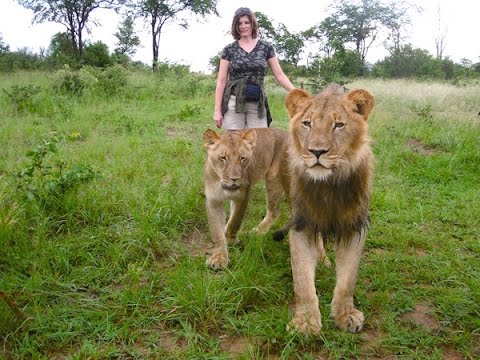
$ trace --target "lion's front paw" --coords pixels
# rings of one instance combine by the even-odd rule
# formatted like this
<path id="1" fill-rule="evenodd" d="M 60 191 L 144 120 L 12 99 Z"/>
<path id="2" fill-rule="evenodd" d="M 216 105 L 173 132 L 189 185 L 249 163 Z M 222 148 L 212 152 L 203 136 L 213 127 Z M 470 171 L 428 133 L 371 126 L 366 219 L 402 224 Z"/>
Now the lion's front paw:
<path id="1" fill-rule="evenodd" d="M 339 311 L 331 315 L 334 318 L 335 324 L 338 328 L 354 333 L 360 332 L 363 326 L 364 320 L 364 316 L 362 312 L 354 308 L 344 309 L 344 311 Z"/>
<path id="2" fill-rule="evenodd" d="M 207 266 L 216 271 L 224 269 L 227 265 L 228 261 L 228 253 L 224 251 L 214 251 L 212 254 L 206 261 Z"/>
<path id="3" fill-rule="evenodd" d="M 313 314 L 307 314 L 295 315 L 291 322 L 287 326 L 287 331 L 297 331 L 303 334 L 308 335 L 316 335 L 320 333 L 322 326 L 321 321 L 321 317 L 320 312 Z"/>

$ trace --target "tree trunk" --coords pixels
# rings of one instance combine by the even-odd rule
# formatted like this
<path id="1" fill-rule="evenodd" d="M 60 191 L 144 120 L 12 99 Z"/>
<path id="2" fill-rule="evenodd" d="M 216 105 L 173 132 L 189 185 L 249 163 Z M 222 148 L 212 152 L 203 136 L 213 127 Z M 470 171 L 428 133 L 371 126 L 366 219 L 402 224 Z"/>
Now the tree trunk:
<path id="1" fill-rule="evenodd" d="M 158 62 L 158 49 L 159 49 L 157 41 L 154 35 L 153 38 L 153 44 L 152 42 L 153 48 L 153 60 L 152 67 L 153 71 L 155 71 L 157 70 Z"/>
<path id="2" fill-rule="evenodd" d="M 152 24 L 152 45 L 153 55 L 152 70 L 155 71 L 157 70 L 158 64 L 159 42 L 161 27 L 157 28 L 156 30 L 156 25 L 154 21 Z"/>
<path id="3" fill-rule="evenodd" d="M 83 41 L 81 29 L 78 29 L 78 53 L 79 59 L 82 59 L 83 55 Z"/>

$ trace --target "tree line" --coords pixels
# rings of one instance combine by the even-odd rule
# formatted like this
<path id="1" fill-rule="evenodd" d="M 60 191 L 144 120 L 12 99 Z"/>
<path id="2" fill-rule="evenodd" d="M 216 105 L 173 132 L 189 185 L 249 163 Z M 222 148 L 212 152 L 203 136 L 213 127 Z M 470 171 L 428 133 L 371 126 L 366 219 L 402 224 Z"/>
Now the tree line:
<path id="1" fill-rule="evenodd" d="M 313 27 L 297 32 L 291 32 L 283 23 L 276 23 L 263 13 L 257 12 L 262 37 L 273 43 L 286 72 L 292 75 L 311 77 L 320 83 L 346 82 L 351 78 L 362 76 L 372 76 L 390 78 L 422 78 L 453 79 L 478 77 L 480 73 L 480 63 L 473 63 L 465 58 L 458 64 L 444 56 L 445 34 L 438 33 L 435 39 L 438 54 L 432 55 L 426 50 L 415 48 L 405 41 L 408 35 L 412 14 L 423 10 L 402 0 L 386 2 L 378 0 L 348 0 L 340 2 L 332 2 L 326 9 L 327 17 Z M 0 71 L 10 71 L 16 68 L 60 67 L 66 64 L 75 67 L 86 65 L 104 67 L 116 63 L 144 66 L 131 60 L 141 42 L 134 30 L 135 21 L 142 21 L 148 25 L 151 35 L 152 65 L 153 71 L 158 67 L 161 35 L 165 26 L 173 23 L 188 29 L 188 19 L 205 19 L 211 16 L 218 16 L 217 6 L 218 0 L 16 0 L 24 7 L 34 12 L 33 23 L 50 22 L 60 23 L 65 26 L 65 32 L 58 33 L 53 36 L 48 49 L 35 54 L 24 48 L 12 53 L 0 34 Z M 122 14 L 122 19 L 115 34 L 117 41 L 115 48 L 111 54 L 107 45 L 101 42 L 90 43 L 84 36 L 96 24 L 90 20 L 97 9 L 107 9 Z M 367 62 L 367 56 L 372 47 L 382 45 L 387 51 L 387 57 L 373 64 Z M 211 70 L 216 71 L 219 58 L 219 53 L 210 59 Z"/>

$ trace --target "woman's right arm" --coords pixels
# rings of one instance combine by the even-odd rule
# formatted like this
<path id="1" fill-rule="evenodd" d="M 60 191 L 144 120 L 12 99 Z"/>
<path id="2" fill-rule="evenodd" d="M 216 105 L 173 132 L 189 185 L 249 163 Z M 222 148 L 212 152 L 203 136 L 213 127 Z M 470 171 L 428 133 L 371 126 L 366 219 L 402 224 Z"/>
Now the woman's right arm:
<path id="1" fill-rule="evenodd" d="M 223 117 L 221 109 L 222 105 L 223 96 L 227 81 L 228 75 L 228 70 L 230 63 L 230 61 L 224 59 L 220 59 L 219 71 L 218 74 L 215 93 L 215 105 L 213 118 L 218 129 L 223 126 Z"/>

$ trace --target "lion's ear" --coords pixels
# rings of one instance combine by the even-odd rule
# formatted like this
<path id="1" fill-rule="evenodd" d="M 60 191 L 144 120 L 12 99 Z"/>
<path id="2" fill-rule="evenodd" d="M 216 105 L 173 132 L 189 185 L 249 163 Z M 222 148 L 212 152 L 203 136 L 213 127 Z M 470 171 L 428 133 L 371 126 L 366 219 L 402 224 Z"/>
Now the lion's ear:
<path id="1" fill-rule="evenodd" d="M 220 135 L 215 131 L 210 129 L 208 129 L 203 133 L 203 137 L 204 143 L 207 148 L 216 144 L 216 142 L 220 139 Z"/>
<path id="2" fill-rule="evenodd" d="M 301 89 L 294 89 L 287 94 L 286 101 L 286 106 L 288 111 L 291 118 L 301 109 L 304 108 L 311 96 L 309 93 Z"/>
<path id="3" fill-rule="evenodd" d="M 354 104 L 354 111 L 358 113 L 363 116 L 366 121 L 374 107 L 374 97 L 371 93 L 366 90 L 359 89 L 357 90 L 352 90 L 346 94 L 347 99 Z"/>
<path id="4" fill-rule="evenodd" d="M 254 147 L 255 147 L 257 139 L 257 134 L 255 130 L 253 129 L 248 129 L 242 133 L 242 138 L 247 147 L 250 149 Z"/>

